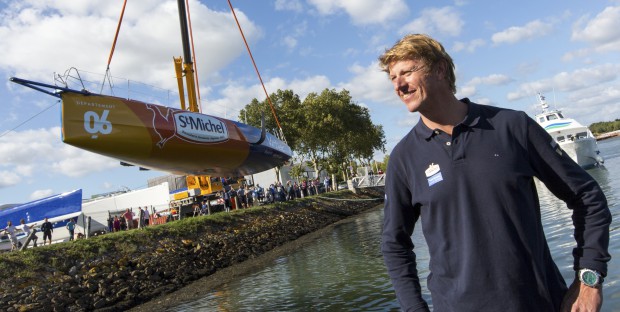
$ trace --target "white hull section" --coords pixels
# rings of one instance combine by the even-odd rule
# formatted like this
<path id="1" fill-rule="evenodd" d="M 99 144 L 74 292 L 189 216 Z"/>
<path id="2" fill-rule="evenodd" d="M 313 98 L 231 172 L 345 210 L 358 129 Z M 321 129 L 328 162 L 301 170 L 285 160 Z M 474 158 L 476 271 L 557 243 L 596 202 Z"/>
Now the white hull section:
<path id="1" fill-rule="evenodd" d="M 564 142 L 559 144 L 562 149 L 577 163 L 584 168 L 590 168 L 599 165 L 602 161 L 601 157 L 597 153 L 598 149 L 597 148 L 596 140 L 593 138 L 589 138 L 570 142 Z"/>
<path id="2" fill-rule="evenodd" d="M 600 155 L 595 138 L 589 129 L 575 120 L 570 118 L 565 118 L 560 110 L 548 110 L 548 106 L 543 95 L 539 94 L 539 101 L 543 111 L 535 116 L 537 123 L 543 127 L 567 154 L 578 164 L 585 169 L 603 164 L 604 160 Z"/>

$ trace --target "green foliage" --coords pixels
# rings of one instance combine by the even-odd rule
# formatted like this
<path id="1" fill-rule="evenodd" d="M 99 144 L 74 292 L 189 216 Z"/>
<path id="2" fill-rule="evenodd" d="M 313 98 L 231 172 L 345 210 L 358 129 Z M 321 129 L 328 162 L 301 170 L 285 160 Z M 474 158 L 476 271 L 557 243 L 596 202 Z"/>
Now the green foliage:
<path id="1" fill-rule="evenodd" d="M 108 254 L 112 254 L 116 256 L 131 258 L 136 256 L 142 252 L 141 246 L 152 245 L 152 241 L 168 241 L 179 243 L 183 239 L 194 239 L 196 233 L 224 231 L 232 228 L 237 230 L 238 224 L 243 224 L 244 216 L 259 214 L 271 209 L 280 209 L 315 201 L 321 197 L 344 198 L 351 198 L 351 192 L 346 190 L 315 196 L 310 196 L 293 201 L 283 202 L 251 208 L 217 213 L 211 215 L 188 218 L 164 224 L 150 226 L 144 229 L 124 231 L 97 236 L 86 239 L 32 248 L 23 251 L 0 253 L 0 279 L 9 280 L 16 278 L 35 278 L 54 273 L 66 274 L 74 266 L 80 263 L 90 264 L 92 259 L 96 259 Z"/>
<path id="2" fill-rule="evenodd" d="M 597 122 L 590 125 L 589 128 L 594 135 L 598 135 L 601 134 L 618 130 L 620 130 L 620 119 L 616 119 L 615 121 L 605 122 Z"/>
<path id="3" fill-rule="evenodd" d="M 280 128 L 278 124 L 282 127 L 282 131 L 287 142 L 291 149 L 295 150 L 297 145 L 298 129 L 297 124 L 299 118 L 297 114 L 301 106 L 301 102 L 298 95 L 294 94 L 291 90 L 279 90 L 275 93 L 272 93 L 269 98 L 261 102 L 254 98 L 245 108 L 240 111 L 239 120 L 244 123 L 257 127 L 261 126 L 261 116 L 265 116 L 265 126 L 267 131 L 272 134 L 276 134 L 280 133 Z M 273 105 L 273 110 L 269 100 L 270 98 Z M 274 114 L 278 117 L 277 122 Z"/>
<path id="4" fill-rule="evenodd" d="M 280 90 L 270 95 L 271 100 L 275 109 L 288 144 L 297 155 L 300 160 L 292 169 L 291 173 L 293 177 L 301 175 L 302 171 L 301 165 L 307 160 L 317 173 L 321 170 L 326 170 L 330 173 L 335 173 L 344 168 L 344 164 L 356 159 L 371 160 L 375 150 L 385 150 L 385 136 L 382 125 L 373 125 L 368 109 L 355 103 L 347 90 L 340 91 L 325 89 L 320 94 L 311 93 L 301 102 L 298 96 L 291 90 Z M 240 121 L 255 126 L 260 126 L 261 113 L 265 115 L 265 123 L 268 131 L 275 133 L 279 131 L 272 114 L 268 100 L 261 102 L 254 98 L 241 112 L 239 117 Z"/>

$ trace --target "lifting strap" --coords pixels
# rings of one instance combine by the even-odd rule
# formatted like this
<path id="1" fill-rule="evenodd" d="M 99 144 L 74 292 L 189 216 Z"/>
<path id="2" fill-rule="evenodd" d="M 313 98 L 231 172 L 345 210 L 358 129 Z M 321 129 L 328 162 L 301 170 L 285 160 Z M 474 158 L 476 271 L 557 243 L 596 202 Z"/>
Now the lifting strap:
<path id="1" fill-rule="evenodd" d="M 117 41 L 121 26 L 126 6 L 128 0 L 124 0 L 124 2 L 119 20 L 112 47 L 110 52 L 108 61 L 106 71 L 102 85 L 100 93 L 103 93 L 103 88 L 105 84 L 105 80 L 106 78 L 110 79 L 110 66 L 111 62 L 114 52 Z"/>
<path id="2" fill-rule="evenodd" d="M 279 129 L 279 134 L 281 139 L 286 143 L 286 140 L 283 133 L 282 128 L 280 124 L 276 114 L 275 109 L 263 82 L 262 78 L 256 64 L 249 46 L 243 32 L 230 0 L 227 0 L 238 27 L 242 37 L 245 45 L 250 57 L 263 89 L 270 105 L 271 110 L 277 125 Z"/>

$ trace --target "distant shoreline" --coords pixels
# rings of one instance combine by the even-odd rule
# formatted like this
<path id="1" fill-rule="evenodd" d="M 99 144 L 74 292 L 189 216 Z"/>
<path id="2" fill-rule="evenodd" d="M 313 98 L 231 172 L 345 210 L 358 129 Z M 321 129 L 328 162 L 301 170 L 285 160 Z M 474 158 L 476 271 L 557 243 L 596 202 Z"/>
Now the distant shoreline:
<path id="1" fill-rule="evenodd" d="M 598 141 L 607 139 L 615 137 L 620 136 L 620 130 L 616 130 L 616 131 L 609 132 L 601 134 L 596 136 L 596 140 Z"/>

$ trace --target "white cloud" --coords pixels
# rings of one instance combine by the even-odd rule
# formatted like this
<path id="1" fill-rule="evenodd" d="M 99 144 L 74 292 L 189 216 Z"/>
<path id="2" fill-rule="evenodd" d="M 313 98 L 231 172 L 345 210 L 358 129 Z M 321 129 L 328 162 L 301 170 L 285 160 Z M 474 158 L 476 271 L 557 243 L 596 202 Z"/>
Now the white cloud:
<path id="1" fill-rule="evenodd" d="M 474 102 L 479 104 L 486 105 L 492 105 L 493 103 L 493 101 L 491 99 L 484 97 L 480 98 L 477 98 L 473 99 Z"/>
<path id="2" fill-rule="evenodd" d="M 274 5 L 276 10 L 279 11 L 287 11 L 302 12 L 303 10 L 303 6 L 301 1 L 299 0 L 276 0 Z"/>
<path id="3" fill-rule="evenodd" d="M 475 39 L 468 42 L 462 42 L 458 41 L 454 43 L 452 50 L 456 52 L 465 51 L 471 53 L 475 52 L 477 48 L 484 46 L 486 43 L 486 41 L 482 39 Z"/>
<path id="4" fill-rule="evenodd" d="M 516 91 L 508 93 L 507 99 L 512 101 L 531 96 L 539 92 L 544 92 L 553 90 L 569 92 L 586 88 L 593 85 L 598 85 L 613 81 L 620 76 L 620 64 L 605 64 L 603 65 L 587 68 L 578 69 L 572 72 L 562 72 L 557 74 L 551 78 L 534 81 L 529 83 L 521 84 Z"/>
<path id="5" fill-rule="evenodd" d="M 32 200 L 36 200 L 51 196 L 51 195 L 55 194 L 54 193 L 52 189 L 43 189 L 41 190 L 37 190 L 31 193 L 30 198 Z"/>
<path id="6" fill-rule="evenodd" d="M 419 113 L 408 113 L 403 117 L 398 119 L 396 124 L 400 127 L 407 128 L 411 128 L 417 124 L 419 120 L 420 116 Z M 399 141 L 403 137 L 394 137 L 393 140 Z"/>
<path id="7" fill-rule="evenodd" d="M 108 157 L 103 156 L 83 150 L 67 145 L 62 145 L 62 146 L 58 154 L 62 155 L 62 159 L 57 159 L 51 163 L 51 170 L 56 173 L 71 177 L 83 177 L 89 174 L 97 172 L 102 172 L 108 169 L 119 167 L 119 161 Z"/>
<path id="8" fill-rule="evenodd" d="M 490 85 L 503 85 L 508 83 L 512 81 L 513 80 L 509 77 L 505 75 L 501 74 L 492 74 L 485 77 L 476 77 L 470 80 L 467 84 L 470 85 L 477 85 L 481 84 Z"/>
<path id="9" fill-rule="evenodd" d="M 457 97 L 472 97 L 477 94 L 477 85 L 504 85 L 511 82 L 512 80 L 511 78 L 505 75 L 501 74 L 492 74 L 484 77 L 475 77 L 468 81 L 463 86 L 458 89 Z M 484 100 L 485 102 L 482 104 L 489 104 L 488 99 L 480 99 L 476 101 Z"/>
<path id="10" fill-rule="evenodd" d="M 550 33 L 553 29 L 553 25 L 550 23 L 546 23 L 539 20 L 535 20 L 526 24 L 526 25 L 521 27 L 515 26 L 509 28 L 503 31 L 496 33 L 492 35 L 492 39 L 493 43 L 498 44 L 507 43 L 512 44 L 526 40 L 529 40 L 533 38 L 542 37 Z"/>
<path id="11" fill-rule="evenodd" d="M 207 114 L 223 117 L 234 120 L 238 119 L 239 112 L 255 98 L 262 102 L 266 97 L 263 89 L 260 84 L 246 85 L 241 85 L 235 81 L 230 81 L 221 89 L 220 98 L 208 100 L 203 105 L 203 112 Z M 285 79 L 277 77 L 271 79 L 265 82 L 265 88 L 269 94 L 276 92 L 279 89 L 284 90 L 289 89 L 294 91 L 302 100 L 311 92 L 319 92 L 326 88 L 330 88 L 331 84 L 328 77 L 319 75 L 305 78 L 306 79 L 296 79 L 287 82 Z"/>
<path id="12" fill-rule="evenodd" d="M 287 48 L 292 49 L 296 47 L 297 45 L 297 39 L 291 36 L 285 36 L 283 39 L 283 43 Z"/>
<path id="13" fill-rule="evenodd" d="M 339 84 L 338 88 L 343 88 L 349 90 L 353 98 L 357 100 L 365 100 L 389 104 L 400 103 L 393 91 L 393 88 L 385 72 L 381 71 L 377 62 L 373 62 L 369 66 L 365 67 L 356 64 L 350 67 L 349 70 L 355 76 L 347 82 Z"/>
<path id="14" fill-rule="evenodd" d="M 594 44 L 605 44 L 609 42 L 620 40 L 620 6 L 616 7 L 608 7 L 591 20 L 588 21 L 586 16 L 575 23 L 571 39 L 574 40 L 590 42 Z"/>
<path id="15" fill-rule="evenodd" d="M 82 150 L 62 143 L 59 126 L 47 129 L 36 129 L 12 132 L 0 139 L 0 159 L 4 160 L 0 167 L 0 187 L 14 185 L 22 181 L 32 178 L 34 172 L 40 173 L 39 178 L 45 177 L 50 173 L 58 174 L 70 177 L 80 177 L 96 172 L 100 172 L 118 166 L 118 161 Z"/>
<path id="16" fill-rule="evenodd" d="M 574 24 L 571 39 L 575 41 L 583 41 L 591 44 L 593 50 L 602 52 L 611 51 L 620 51 L 620 6 L 608 7 L 594 17 L 590 21 L 586 15 L 580 19 Z"/>
<path id="17" fill-rule="evenodd" d="M 470 97 L 474 96 L 477 92 L 477 89 L 475 85 L 471 85 L 465 84 L 465 85 L 459 88 L 456 96 L 459 98 L 466 97 Z"/>
<path id="18" fill-rule="evenodd" d="M 460 34 L 465 23 L 461 17 L 461 15 L 457 9 L 453 7 L 444 7 L 442 8 L 431 8 L 422 10 L 420 17 L 402 27 L 400 31 L 401 34 L 410 33 L 419 33 L 428 34 L 433 36 L 440 35 L 458 36 Z"/>
<path id="19" fill-rule="evenodd" d="M 4 171 L 0 171 L 0 188 L 8 187 L 16 185 L 22 181 L 22 179 L 20 175 L 13 171 L 12 171 L 2 170 Z"/>
<path id="20" fill-rule="evenodd" d="M 395 19 L 408 15 L 408 7 L 405 1 L 401 0 L 386 0 L 382 1 L 368 0 L 308 0 L 309 4 L 313 5 L 321 15 L 329 15 L 336 14 L 342 11 L 349 15 L 353 23 L 358 25 L 379 24 L 383 24 Z"/>
<path id="21" fill-rule="evenodd" d="M 14 5 L 14 11 L 4 10 L 5 15 L 0 25 L 0 50 L 4 52 L 0 62 L 0 68 L 20 77 L 48 81 L 52 72 L 61 73 L 71 67 L 104 74 L 120 12 L 119 4 L 103 0 L 89 1 L 81 6 L 70 0 L 40 2 L 34 1 Z M 169 89 L 176 89 L 172 56 L 181 56 L 181 43 L 176 1 L 164 1 L 146 0 L 137 2 L 129 2 L 127 6 L 111 65 L 112 72 L 116 75 Z M 246 51 L 236 24 L 230 12 L 213 11 L 201 3 L 192 1 L 190 4 L 197 63 L 201 77 L 211 77 Z M 250 43 L 262 37 L 264 33 L 237 8 L 236 14 Z"/>
<path id="22" fill-rule="evenodd" d="M 562 58 L 563 61 L 570 61 L 574 59 L 583 59 L 590 55 L 592 53 L 593 49 L 585 48 L 584 49 L 580 49 L 575 51 L 570 51 L 564 54 Z"/>

